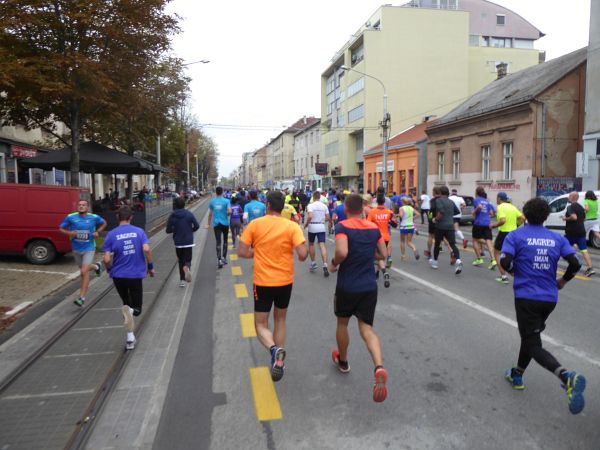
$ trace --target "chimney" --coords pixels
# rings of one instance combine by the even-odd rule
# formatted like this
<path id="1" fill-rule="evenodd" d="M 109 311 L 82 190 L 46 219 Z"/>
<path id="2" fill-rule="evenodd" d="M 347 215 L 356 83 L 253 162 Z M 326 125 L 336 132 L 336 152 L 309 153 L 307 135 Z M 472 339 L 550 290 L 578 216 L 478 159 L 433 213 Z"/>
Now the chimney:
<path id="1" fill-rule="evenodd" d="M 503 62 L 500 63 L 496 65 L 497 73 L 497 79 L 499 79 L 504 78 L 507 74 L 507 64 Z"/>
<path id="2" fill-rule="evenodd" d="M 307 119 L 306 114 L 303 118 L 303 122 L 306 127 L 307 124 Z"/>

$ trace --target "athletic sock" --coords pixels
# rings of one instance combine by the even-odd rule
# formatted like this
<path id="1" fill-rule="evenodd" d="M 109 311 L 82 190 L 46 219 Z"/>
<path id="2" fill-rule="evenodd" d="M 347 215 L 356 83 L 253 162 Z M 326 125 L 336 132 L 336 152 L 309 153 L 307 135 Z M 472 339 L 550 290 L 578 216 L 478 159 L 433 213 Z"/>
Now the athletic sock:
<path id="1" fill-rule="evenodd" d="M 135 337 L 133 332 L 128 332 L 127 335 L 127 340 L 128 342 L 132 342 L 135 341 Z"/>
<path id="2" fill-rule="evenodd" d="M 522 376 L 524 372 L 524 370 L 518 367 L 514 367 L 516 368 L 512 368 L 512 371 L 511 376 Z"/>
<path id="3" fill-rule="evenodd" d="M 276 345 L 274 345 L 269 348 L 270 352 L 272 352 L 274 348 L 275 350 L 277 348 Z"/>
<path id="4" fill-rule="evenodd" d="M 385 275 L 387 272 L 388 271 L 384 268 L 385 269 L 381 269 L 382 273 Z"/>
<path id="5" fill-rule="evenodd" d="M 383 366 L 381 365 L 377 365 L 374 370 L 376 372 L 379 368 L 383 368 Z"/>
<path id="6" fill-rule="evenodd" d="M 568 381 L 568 374 L 567 370 L 562 367 L 558 367 L 554 372 L 562 382 L 566 385 Z"/>

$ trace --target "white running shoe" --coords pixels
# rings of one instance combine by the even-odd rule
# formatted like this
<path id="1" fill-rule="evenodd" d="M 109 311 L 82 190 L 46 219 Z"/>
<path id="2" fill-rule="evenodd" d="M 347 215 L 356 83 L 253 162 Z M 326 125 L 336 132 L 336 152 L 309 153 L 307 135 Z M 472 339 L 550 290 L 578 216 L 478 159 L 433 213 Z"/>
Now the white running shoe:
<path id="1" fill-rule="evenodd" d="M 438 261 L 434 260 L 435 259 L 430 259 L 429 261 L 431 268 L 436 269 L 438 269 L 439 266 Z"/>
<path id="2" fill-rule="evenodd" d="M 462 260 L 458 259 L 455 268 L 455 274 L 458 275 L 462 272 L 463 268 Z"/>
<path id="3" fill-rule="evenodd" d="M 135 348 L 136 340 L 135 338 L 133 341 L 126 341 L 126 344 L 125 349 L 128 350 L 133 350 Z"/>
<path id="4" fill-rule="evenodd" d="M 181 288 L 185 288 L 186 286 L 186 282 L 184 281 L 180 281 L 179 286 Z"/>
<path id="5" fill-rule="evenodd" d="M 310 272 L 312 273 L 316 272 L 317 268 L 318 267 L 316 262 L 311 262 L 309 269 Z"/>
<path id="6" fill-rule="evenodd" d="M 185 276 L 185 281 L 188 283 L 190 283 L 192 280 L 191 272 L 189 268 L 186 269 L 188 270 L 184 270 Z"/>

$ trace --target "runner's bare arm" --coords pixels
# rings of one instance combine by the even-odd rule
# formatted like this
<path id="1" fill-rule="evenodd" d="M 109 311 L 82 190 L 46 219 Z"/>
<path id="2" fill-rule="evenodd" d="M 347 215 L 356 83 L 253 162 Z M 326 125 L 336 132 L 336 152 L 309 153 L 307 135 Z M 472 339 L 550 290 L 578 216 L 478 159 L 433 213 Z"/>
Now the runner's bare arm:
<path id="1" fill-rule="evenodd" d="M 242 258 L 246 258 L 250 259 L 253 258 L 253 248 L 248 245 L 241 240 L 239 240 L 238 252 L 238 256 Z"/>
<path id="2" fill-rule="evenodd" d="M 153 258 L 151 249 L 149 243 L 148 245 L 147 243 L 143 245 L 143 251 L 146 258 L 148 273 L 150 277 L 154 277 L 155 275 L 155 270 L 153 267 Z"/>
<path id="3" fill-rule="evenodd" d="M 212 222 L 213 217 L 212 210 L 210 210 L 209 213 L 207 222 L 205 226 L 206 229 L 209 229 Z"/>
<path id="4" fill-rule="evenodd" d="M 306 260 L 308 255 L 308 251 L 306 246 L 304 242 L 303 243 L 295 247 L 298 259 L 301 262 Z"/>
<path id="5" fill-rule="evenodd" d="M 348 243 L 347 239 L 343 238 L 336 239 L 334 256 L 331 261 L 329 265 L 329 272 L 336 272 L 338 267 L 346 258 L 348 254 Z"/>

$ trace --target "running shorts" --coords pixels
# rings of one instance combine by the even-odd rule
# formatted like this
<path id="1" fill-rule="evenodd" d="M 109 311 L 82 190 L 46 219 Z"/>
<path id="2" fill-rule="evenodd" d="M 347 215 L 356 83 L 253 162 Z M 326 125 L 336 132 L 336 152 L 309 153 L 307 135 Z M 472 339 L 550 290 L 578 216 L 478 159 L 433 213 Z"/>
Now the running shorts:
<path id="1" fill-rule="evenodd" d="M 377 302 L 377 290 L 361 293 L 347 293 L 336 290 L 334 297 L 334 312 L 337 317 L 347 318 L 353 315 L 357 317 L 360 320 L 371 326 L 373 325 L 375 310 Z"/>
<path id="2" fill-rule="evenodd" d="M 274 304 L 276 308 L 283 309 L 288 309 L 293 284 L 282 286 L 269 287 L 253 285 L 254 301 L 254 308 L 255 312 L 263 312 L 267 313 L 271 311 L 272 305 Z"/>
<path id="3" fill-rule="evenodd" d="M 491 229 L 487 226 L 485 226 L 473 225 L 472 230 L 472 237 L 473 239 L 477 239 L 492 240 L 492 233 Z"/>
<path id="4" fill-rule="evenodd" d="M 568 241 L 569 241 L 570 245 L 577 245 L 577 246 L 580 251 L 587 250 L 587 241 L 586 236 L 575 237 L 571 236 L 565 236 Z"/>
<path id="5" fill-rule="evenodd" d="M 546 321 L 551 312 L 555 309 L 557 303 L 553 302 L 539 301 L 523 299 L 515 299 L 515 303 L 516 317 L 518 325 L 518 328 L 521 338 L 541 333 L 546 327 Z"/>
<path id="6" fill-rule="evenodd" d="M 506 237 L 509 233 L 510 232 L 506 232 L 500 231 L 497 236 L 494 242 L 494 248 L 499 251 L 501 251 L 503 243 Z"/>
<path id="7" fill-rule="evenodd" d="M 400 234 L 403 235 L 413 235 L 415 231 L 415 229 L 413 228 L 408 228 L 404 229 L 400 229 Z"/>
<path id="8" fill-rule="evenodd" d="M 428 223 L 428 234 L 433 235 L 435 234 L 435 228 L 436 230 L 435 223 L 434 223 L 430 221 Z"/>
<path id="9" fill-rule="evenodd" d="M 454 223 L 456 223 L 460 224 L 461 218 L 459 217 L 454 217 L 453 220 Z"/>
<path id="10" fill-rule="evenodd" d="M 89 265 L 93 263 L 93 260 L 95 255 L 95 251 L 91 251 L 87 252 L 82 252 L 84 253 L 77 252 L 73 252 L 73 255 L 77 265 L 80 267 L 83 265 Z"/>
<path id="11" fill-rule="evenodd" d="M 319 243 L 325 243 L 326 241 L 326 234 L 325 232 L 321 232 L 315 233 L 308 232 L 308 238 L 309 244 L 313 244 L 315 240 L 315 236 L 316 237 Z"/>

